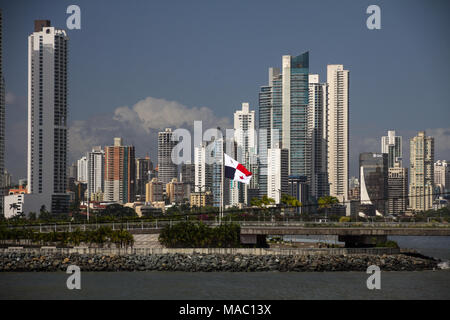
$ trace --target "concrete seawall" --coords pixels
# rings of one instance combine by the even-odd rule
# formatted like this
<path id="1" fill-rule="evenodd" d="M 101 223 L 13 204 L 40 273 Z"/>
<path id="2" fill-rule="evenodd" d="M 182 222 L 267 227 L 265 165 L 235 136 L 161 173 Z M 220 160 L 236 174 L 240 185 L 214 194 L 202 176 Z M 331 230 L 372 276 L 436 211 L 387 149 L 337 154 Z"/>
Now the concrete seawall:
<path id="1" fill-rule="evenodd" d="M 94 248 L 84 247 L 64 248 L 48 247 L 34 248 L 11 247 L 7 248 L 0 248 L 0 254 L 14 252 L 18 252 L 34 254 L 62 254 L 66 255 L 71 254 L 85 254 L 108 255 L 128 255 L 132 254 L 139 255 L 183 254 L 204 254 L 221 255 L 225 254 L 234 255 L 238 254 L 245 255 L 253 255 L 257 256 L 266 255 L 289 256 L 316 256 L 333 255 L 331 256 L 357 254 L 370 255 L 392 255 L 400 253 L 400 249 L 396 248 L 292 248 L 288 249 L 274 248 L 130 248 Z"/>

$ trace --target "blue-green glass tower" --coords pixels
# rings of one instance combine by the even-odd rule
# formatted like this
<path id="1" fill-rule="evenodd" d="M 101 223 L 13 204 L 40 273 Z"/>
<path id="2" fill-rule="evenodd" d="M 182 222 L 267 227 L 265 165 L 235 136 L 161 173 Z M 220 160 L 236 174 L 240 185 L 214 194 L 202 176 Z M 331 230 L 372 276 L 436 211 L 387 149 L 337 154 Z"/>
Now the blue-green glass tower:
<path id="1" fill-rule="evenodd" d="M 307 119 L 308 105 L 309 101 L 308 97 L 309 51 L 297 56 L 283 56 L 281 73 L 278 69 L 272 68 L 269 69 L 269 85 L 261 87 L 259 98 L 259 129 L 267 131 L 267 137 L 266 141 L 260 141 L 260 195 L 267 194 L 267 148 L 280 147 L 289 150 L 289 175 L 303 176 L 307 176 L 308 171 L 307 154 Z"/>

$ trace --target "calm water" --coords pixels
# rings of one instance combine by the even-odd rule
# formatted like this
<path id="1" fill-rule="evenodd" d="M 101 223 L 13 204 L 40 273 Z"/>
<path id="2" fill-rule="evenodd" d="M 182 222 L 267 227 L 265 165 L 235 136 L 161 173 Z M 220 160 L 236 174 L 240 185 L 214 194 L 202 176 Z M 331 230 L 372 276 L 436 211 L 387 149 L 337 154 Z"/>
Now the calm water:
<path id="1" fill-rule="evenodd" d="M 218 273 L 142 272 L 99 273 L 89 272 L 82 273 L 81 282 L 82 290 L 67 290 L 66 285 L 67 274 L 61 272 L 57 273 L 0 273 L 0 299 L 450 299 L 450 270 L 440 270 L 436 271 L 410 272 L 381 272 L 381 290 L 368 290 L 366 286 L 367 274 L 360 272 L 299 273 Z M 403 247 L 415 248 L 424 254 L 450 260 L 450 237 L 392 237 Z"/>

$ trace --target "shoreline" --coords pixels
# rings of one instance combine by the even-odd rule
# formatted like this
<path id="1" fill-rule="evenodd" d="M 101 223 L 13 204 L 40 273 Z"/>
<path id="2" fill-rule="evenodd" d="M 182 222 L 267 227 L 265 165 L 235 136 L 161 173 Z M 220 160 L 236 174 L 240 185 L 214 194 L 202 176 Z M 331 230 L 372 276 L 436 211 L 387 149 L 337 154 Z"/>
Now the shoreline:
<path id="1" fill-rule="evenodd" d="M 69 254 L 57 253 L 30 253 L 14 251 L 0 253 L 0 272 L 45 272 L 66 271 L 69 265 L 78 265 L 82 271 L 107 272 L 136 271 L 206 272 L 322 272 L 353 271 L 366 271 L 368 266 L 377 265 L 383 271 L 410 271 L 439 270 L 438 264 L 442 261 L 433 258 L 427 257 L 412 251 L 395 254 L 357 254 L 327 255 L 323 254 L 285 255 L 266 254 L 262 255 L 242 254 L 209 254 L 195 253 L 191 254 L 177 253 L 151 254 L 147 255 L 137 254 L 110 255 L 100 254 L 85 254 L 73 253 Z"/>

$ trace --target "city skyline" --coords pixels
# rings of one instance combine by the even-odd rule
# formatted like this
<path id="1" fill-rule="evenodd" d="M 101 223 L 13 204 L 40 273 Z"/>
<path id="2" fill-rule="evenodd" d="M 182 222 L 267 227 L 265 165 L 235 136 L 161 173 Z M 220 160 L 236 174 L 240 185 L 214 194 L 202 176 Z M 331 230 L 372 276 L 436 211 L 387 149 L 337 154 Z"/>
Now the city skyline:
<path id="1" fill-rule="evenodd" d="M 240 60 L 226 59 L 218 70 L 205 77 L 205 65 L 211 66 L 209 53 L 198 54 L 190 45 L 177 48 L 183 53 L 205 62 L 197 65 L 197 72 L 193 74 L 183 61 L 172 63 L 180 71 L 164 76 L 154 62 L 158 61 L 166 67 L 165 61 L 149 53 L 150 60 L 132 62 L 127 57 L 143 55 L 148 43 L 130 45 L 131 52 L 112 52 L 111 58 L 105 58 L 110 46 L 97 51 L 85 50 L 97 36 L 100 29 L 109 28 L 122 5 L 112 3 L 113 16 L 97 29 L 95 19 L 102 2 L 91 5 L 82 1 L 80 5 L 83 16 L 81 31 L 67 30 L 71 43 L 69 74 L 69 164 L 96 145 L 107 145 L 113 136 L 121 136 L 135 146 L 139 157 L 150 152 L 151 159 L 156 159 L 156 143 L 151 144 L 161 127 L 191 127 L 194 119 L 203 120 L 207 127 L 231 127 L 233 113 L 241 102 L 248 101 L 251 106 L 256 106 L 258 87 L 265 84 L 265 71 L 268 66 L 278 64 L 279 56 L 289 54 L 296 55 L 309 50 L 311 55 L 310 71 L 325 79 L 326 64 L 341 63 L 352 72 L 350 86 L 351 101 L 350 124 L 350 177 L 358 172 L 358 153 L 366 151 L 376 153 L 379 149 L 379 137 L 388 130 L 393 129 L 407 141 L 421 129 L 436 139 L 436 158 L 450 159 L 450 129 L 445 126 L 445 117 L 432 117 L 432 113 L 445 115 L 448 111 L 447 100 L 448 90 L 438 89 L 447 82 L 442 72 L 449 63 L 443 60 L 444 53 L 437 53 L 432 46 L 409 52 L 401 62 L 390 57 L 381 49 L 388 42 L 391 49 L 405 53 L 392 39 L 406 31 L 392 24 L 392 14 L 397 18 L 403 3 L 392 4 L 381 2 L 384 24 L 381 30 L 373 32 L 365 28 L 364 5 L 349 5 L 346 12 L 338 11 L 350 19 L 347 25 L 337 18 L 327 23 L 322 22 L 328 13 L 322 13 L 312 4 L 306 4 L 321 22 L 316 29 L 318 34 L 334 23 L 336 32 L 348 31 L 360 40 L 360 44 L 349 44 L 347 38 L 341 39 L 340 49 L 330 53 L 325 46 L 314 39 L 314 32 L 298 41 L 287 40 L 290 35 L 273 35 L 275 43 L 256 58 L 252 50 L 259 50 L 259 46 L 242 44 L 245 52 L 239 52 Z M 14 6 L 6 6 L 3 11 L 4 38 L 3 57 L 6 85 L 7 122 L 6 129 L 6 168 L 12 175 L 14 181 L 25 177 L 26 158 L 24 145 L 23 124 L 26 120 L 23 108 L 26 95 L 26 65 L 23 60 L 26 37 L 31 31 L 33 21 L 38 18 L 50 19 L 56 28 L 65 29 L 65 4 L 52 6 L 43 4 L 38 8 L 31 4 L 28 11 L 18 13 Z M 82 81 L 80 76 L 88 74 L 90 79 L 98 79 L 112 63 L 116 64 L 120 56 L 126 62 L 108 71 L 123 73 L 124 81 L 120 90 L 114 90 L 117 84 L 110 87 L 106 96 L 102 82 L 93 83 L 86 78 Z M 431 34 L 440 23 L 449 23 L 438 14 L 434 21 L 407 26 L 422 30 L 417 35 Z M 423 76 L 408 80 L 413 60 L 424 60 L 425 54 L 433 60 L 431 67 L 414 64 L 414 70 Z M 143 21 L 134 22 L 124 15 L 123 32 Z M 226 35 L 227 44 L 235 36 L 237 42 L 243 38 L 232 28 Z M 106 101 L 101 103 L 83 90 L 86 85 Z M 435 35 L 429 38 L 429 42 L 440 40 L 439 47 L 449 48 L 449 43 Z M 404 90 L 423 84 L 422 98 L 410 93 L 420 90 Z M 414 14 L 419 14 L 421 7 L 417 2 L 407 3 Z M 170 119 L 165 115 L 171 112 L 184 113 L 183 119 Z M 427 77 L 429 71 L 436 81 L 432 87 L 422 81 Z M 211 8 L 216 15 L 220 9 L 229 10 L 225 5 L 214 4 Z M 225 22 L 219 19 L 217 23 L 210 21 L 212 29 L 222 28 Z M 162 43 L 167 43 L 147 28 L 141 28 Z M 384 63 L 384 79 L 376 69 L 378 63 Z M 262 16 L 251 16 L 251 21 L 260 26 Z M 217 88 L 228 87 L 227 96 L 217 93 Z M 138 4 L 128 10 L 133 13 L 147 5 Z M 411 49 L 413 39 L 406 38 L 402 44 Z M 266 3 L 261 5 L 264 13 L 274 8 Z M 213 40 L 214 53 L 221 49 L 222 45 Z M 143 87 L 140 80 L 145 74 L 150 83 Z M 161 12 L 165 5 L 159 5 L 149 12 Z M 175 86 L 170 91 L 162 88 L 169 82 Z M 186 75 L 193 77 L 192 84 L 184 81 Z M 397 91 L 393 91 L 392 82 L 394 74 Z M 402 118 L 406 112 L 408 121 L 394 121 Z M 423 113 L 423 103 L 427 103 L 427 114 Z M 309 18 L 297 24 L 302 26 L 308 22 Z M 136 72 L 133 77 L 124 68 Z M 129 125 L 133 120 L 137 123 L 132 129 Z M 189 14 L 195 17 L 198 13 L 190 10 Z M 392 117 L 382 116 L 389 110 Z M 445 5 L 438 3 L 433 11 Z M 200 27 L 194 23 L 191 28 L 196 30 Z M 246 36 L 256 31 L 251 27 Z M 171 67 L 167 67 L 163 73 L 171 72 Z M 240 5 L 248 9 L 252 4 Z M 199 86 L 206 86 L 207 90 L 200 90 Z M 360 47 L 366 45 L 363 55 Z M 156 111 L 161 111 L 161 115 L 155 117 Z M 92 59 L 85 60 L 88 52 Z M 154 22 L 165 25 L 164 20 Z M 137 71 L 137 65 L 145 67 Z M 406 164 L 408 154 L 404 151 Z M 247 67 L 241 68 L 243 61 Z M 232 75 L 235 82 L 229 81 Z M 279 15 L 279 9 L 273 13 Z M 95 62 L 89 69 L 85 68 Z M 91 128 L 95 124 L 99 127 Z"/>

